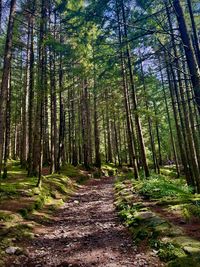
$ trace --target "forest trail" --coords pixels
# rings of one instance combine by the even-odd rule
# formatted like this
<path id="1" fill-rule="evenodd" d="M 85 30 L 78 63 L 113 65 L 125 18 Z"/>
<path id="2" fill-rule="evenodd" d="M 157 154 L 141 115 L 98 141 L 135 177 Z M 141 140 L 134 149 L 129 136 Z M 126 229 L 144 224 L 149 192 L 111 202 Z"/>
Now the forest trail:
<path id="1" fill-rule="evenodd" d="M 135 247 L 128 231 L 120 222 L 115 211 L 114 200 L 114 192 L 113 188 L 114 178 L 104 178 L 97 180 L 91 180 L 85 185 L 80 188 L 64 205 L 55 215 L 54 220 L 48 225 L 37 230 L 36 238 L 23 246 L 26 246 L 27 256 L 19 256 L 9 263 L 9 266 L 32 266 L 36 267 L 43 266 L 69 266 L 73 267 L 78 266 L 90 267 L 91 266 L 123 267 L 146 266 L 164 266 L 153 252 L 148 250 L 145 244 L 140 248 Z"/>

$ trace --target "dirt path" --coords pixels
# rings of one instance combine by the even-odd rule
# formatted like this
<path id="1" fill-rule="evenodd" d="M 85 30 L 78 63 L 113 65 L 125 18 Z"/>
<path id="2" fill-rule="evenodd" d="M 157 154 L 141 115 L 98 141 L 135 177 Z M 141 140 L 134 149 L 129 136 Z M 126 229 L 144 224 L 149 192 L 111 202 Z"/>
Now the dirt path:
<path id="1" fill-rule="evenodd" d="M 70 267 L 80 266 L 89 267 L 93 266 L 106 267 L 119 267 L 150 266 L 154 267 L 159 266 L 163 266 L 157 257 L 152 251 L 148 251 L 144 245 L 141 250 L 134 245 L 128 232 L 122 224 L 118 220 L 114 205 L 113 178 L 104 178 L 101 180 L 95 180 L 88 182 L 88 184 L 81 187 L 77 193 L 68 201 L 56 215 L 55 220 L 50 225 L 43 228 L 42 231 L 31 243 L 27 244 L 27 256 L 19 256 L 9 263 L 9 267 L 14 266 L 26 267 L 57 266 Z"/>

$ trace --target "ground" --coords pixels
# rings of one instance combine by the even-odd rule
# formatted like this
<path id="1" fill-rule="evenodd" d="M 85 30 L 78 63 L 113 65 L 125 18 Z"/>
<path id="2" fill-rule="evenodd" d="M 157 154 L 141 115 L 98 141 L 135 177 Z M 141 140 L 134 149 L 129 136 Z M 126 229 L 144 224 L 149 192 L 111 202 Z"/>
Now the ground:
<path id="1" fill-rule="evenodd" d="M 131 236 L 127 229 L 120 222 L 115 209 L 114 202 L 114 189 L 113 191 L 114 178 L 106 177 L 100 179 L 94 179 L 89 181 L 78 190 L 62 207 L 59 211 L 55 212 L 54 217 L 44 225 L 35 228 L 35 238 L 31 241 L 23 242 L 21 244 L 26 252 L 25 255 L 15 256 L 10 256 L 6 266 L 10 267 L 13 266 L 27 267 L 36 266 L 69 266 L 73 267 L 78 266 L 82 267 L 98 266 L 117 267 L 150 266 L 154 267 L 159 266 L 165 266 L 160 261 L 156 254 L 144 244 L 140 248 L 135 245 Z"/>
<path id="2" fill-rule="evenodd" d="M 112 165 L 103 166 L 102 170 L 92 169 L 87 171 L 80 167 L 74 167 L 68 164 L 63 167 L 61 174 L 55 174 L 49 175 L 49 168 L 44 169 L 41 188 L 36 188 L 37 179 L 34 177 L 28 178 L 25 171 L 20 166 L 19 162 L 12 162 L 9 166 L 8 178 L 0 182 L 0 266 L 12 267 L 16 266 L 21 267 L 63 266 L 80 267 L 98 266 L 113 267 L 145 266 L 196 267 L 200 266 L 200 194 L 193 195 L 185 183 L 184 177 L 177 179 L 173 170 L 164 167 L 162 176 L 152 173 L 150 180 L 142 179 L 136 181 L 133 176 L 133 172 L 127 168 L 117 169 Z"/>

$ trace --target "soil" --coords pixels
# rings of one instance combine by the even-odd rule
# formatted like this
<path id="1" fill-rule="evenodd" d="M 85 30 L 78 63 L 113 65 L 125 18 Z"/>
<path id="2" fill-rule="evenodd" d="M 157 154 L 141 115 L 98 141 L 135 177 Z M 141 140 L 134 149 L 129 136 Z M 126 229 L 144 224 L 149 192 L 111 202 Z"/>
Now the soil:
<path id="1" fill-rule="evenodd" d="M 154 251 L 151 251 L 145 243 L 138 248 L 134 243 L 128 230 L 122 225 L 117 216 L 114 204 L 114 192 L 113 188 L 114 178 L 106 178 L 87 181 L 86 185 L 82 186 L 63 206 L 55 215 L 53 219 L 48 223 L 36 230 L 34 239 L 22 244 L 15 244 L 19 246 L 23 245 L 26 252 L 25 255 L 17 256 L 10 256 L 6 266 L 35 267 L 49 266 L 66 267 L 89 267 L 93 266 L 106 267 L 121 267 L 148 266 L 152 267 L 161 266 L 165 266 L 159 259 Z"/>

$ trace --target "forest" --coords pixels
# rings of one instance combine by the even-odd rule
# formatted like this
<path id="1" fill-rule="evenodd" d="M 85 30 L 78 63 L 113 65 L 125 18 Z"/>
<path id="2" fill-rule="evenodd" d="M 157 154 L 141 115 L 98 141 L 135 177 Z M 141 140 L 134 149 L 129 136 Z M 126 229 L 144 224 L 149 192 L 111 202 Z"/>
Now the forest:
<path id="1" fill-rule="evenodd" d="M 18 0 L 0 0 L 0 266 L 43 266 L 78 267 L 105 266 L 109 267 L 160 266 L 200 266 L 200 4 L 197 0 Z"/>

